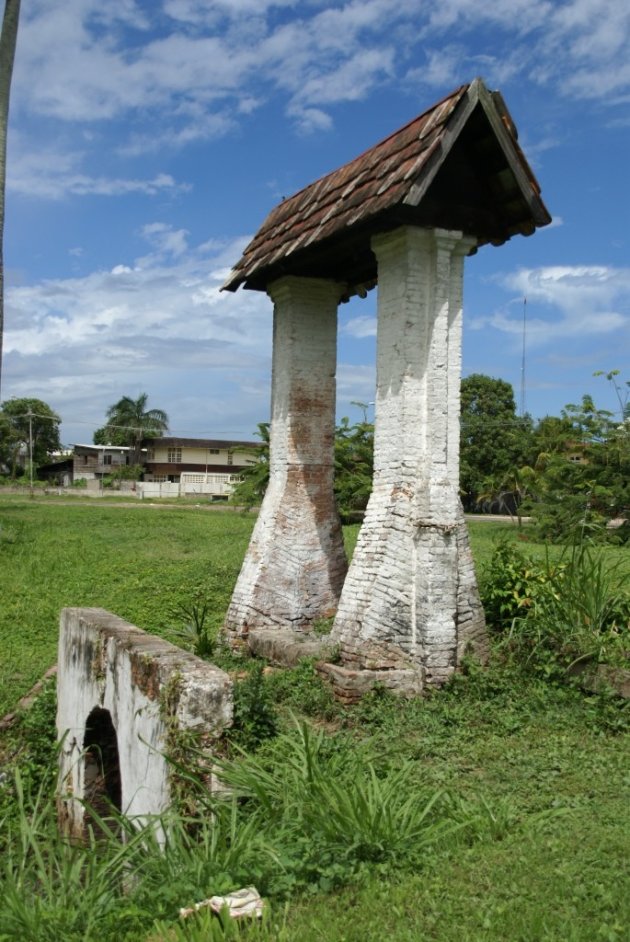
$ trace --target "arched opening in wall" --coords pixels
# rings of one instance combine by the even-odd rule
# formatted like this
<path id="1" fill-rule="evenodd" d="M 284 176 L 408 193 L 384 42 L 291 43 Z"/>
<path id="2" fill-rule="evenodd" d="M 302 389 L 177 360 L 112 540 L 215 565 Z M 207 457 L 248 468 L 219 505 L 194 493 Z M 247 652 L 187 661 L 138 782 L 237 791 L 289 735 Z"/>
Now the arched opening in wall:
<path id="1" fill-rule="evenodd" d="M 121 791 L 121 778 L 117 735 L 109 711 L 99 708 L 94 708 L 89 715 L 86 724 L 83 744 L 84 766 L 84 799 L 87 805 L 86 816 L 86 827 L 90 822 L 94 829 L 99 829 L 98 819 L 105 821 L 111 820 L 113 810 L 120 812 L 122 808 Z M 94 812 L 94 816 L 90 815 L 90 809 Z"/>

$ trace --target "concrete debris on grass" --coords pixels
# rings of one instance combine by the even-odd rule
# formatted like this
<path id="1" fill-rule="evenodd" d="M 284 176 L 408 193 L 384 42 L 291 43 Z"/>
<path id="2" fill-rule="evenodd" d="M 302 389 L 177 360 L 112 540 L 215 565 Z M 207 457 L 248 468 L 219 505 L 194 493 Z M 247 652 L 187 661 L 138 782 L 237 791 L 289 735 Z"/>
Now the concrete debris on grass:
<path id="1" fill-rule="evenodd" d="M 248 887 L 223 896 L 215 896 L 195 904 L 193 907 L 180 909 L 180 917 L 183 919 L 187 918 L 203 909 L 209 909 L 218 915 L 226 910 L 231 918 L 237 920 L 247 918 L 262 918 L 264 902 L 255 887 Z"/>

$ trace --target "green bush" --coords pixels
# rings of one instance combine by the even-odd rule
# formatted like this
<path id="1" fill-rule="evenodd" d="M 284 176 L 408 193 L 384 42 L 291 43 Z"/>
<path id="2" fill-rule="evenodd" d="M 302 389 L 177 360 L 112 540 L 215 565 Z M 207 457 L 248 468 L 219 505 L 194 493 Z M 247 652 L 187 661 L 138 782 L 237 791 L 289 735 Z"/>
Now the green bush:
<path id="1" fill-rule="evenodd" d="M 3 737 L 3 777 L 0 787 L 0 817 L 8 825 L 17 812 L 17 799 L 14 774 L 18 770 L 23 802 L 28 808 L 39 793 L 50 794 L 54 788 L 57 777 L 56 684 L 52 678 L 44 686 L 29 708 L 18 714 L 13 725 Z M 2 843 L 0 835 L 0 848 Z"/>
<path id="2" fill-rule="evenodd" d="M 274 701 L 296 712 L 309 716 L 317 716 L 329 720 L 340 715 L 341 710 L 334 698 L 331 685 L 325 682 L 316 670 L 314 659 L 302 659 L 295 668 L 278 670 L 270 675 L 267 681 L 270 694 Z"/>
<path id="3" fill-rule="evenodd" d="M 246 750 L 254 750 L 264 741 L 275 736 L 278 728 L 278 719 L 269 687 L 264 676 L 262 664 L 256 663 L 243 679 L 236 681 L 234 685 L 234 721 L 229 737 L 242 748 Z"/>
<path id="4" fill-rule="evenodd" d="M 504 631 L 510 626 L 515 618 L 522 618 L 532 607 L 536 598 L 549 579 L 550 569 L 520 551 L 509 539 L 505 538 L 498 542 L 490 559 L 482 571 L 479 588 L 488 626 L 495 631 Z"/>
<path id="5" fill-rule="evenodd" d="M 207 597 L 181 603 L 175 607 L 174 614 L 183 620 L 183 626 L 175 630 L 176 637 L 190 650 L 198 657 L 209 659 L 213 656 L 217 641 L 217 629 L 210 626 L 208 619 L 210 608 L 210 601 Z"/>
<path id="6" fill-rule="evenodd" d="M 565 676 L 577 663 L 588 661 L 627 665 L 630 642 L 630 597 L 627 568 L 621 563 L 612 563 L 603 549 L 584 539 L 567 548 L 554 559 L 547 553 L 544 562 L 536 562 L 504 541 L 498 544 L 482 575 L 480 590 L 489 625 L 504 635 L 506 650 L 523 664 L 549 676 Z"/>
<path id="7" fill-rule="evenodd" d="M 372 868 L 413 868 L 420 865 L 432 849 L 443 846 L 477 817 L 478 807 L 464 815 L 461 805 L 454 815 L 454 806 L 443 790 L 425 786 L 419 765 L 408 761 L 391 768 L 380 758 L 348 737 L 333 748 L 325 733 L 303 723 L 277 738 L 270 750 L 221 765 L 220 776 L 244 801 L 245 814 L 259 819 L 259 827 L 271 837 L 282 865 L 269 884 L 268 891 L 282 897 L 297 890 L 324 891 L 362 877 Z"/>

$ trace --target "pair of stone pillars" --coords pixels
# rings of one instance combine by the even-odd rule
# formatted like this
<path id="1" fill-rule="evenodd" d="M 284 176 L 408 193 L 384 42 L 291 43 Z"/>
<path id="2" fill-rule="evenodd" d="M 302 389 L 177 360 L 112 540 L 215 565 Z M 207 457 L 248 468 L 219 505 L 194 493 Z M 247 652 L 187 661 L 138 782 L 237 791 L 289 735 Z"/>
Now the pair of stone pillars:
<path id="1" fill-rule="evenodd" d="M 273 365 L 269 485 L 226 619 L 226 630 L 243 637 L 252 629 L 292 627 L 307 632 L 315 620 L 336 614 L 330 639 L 340 646 L 342 664 L 368 671 L 409 670 L 417 676 L 417 686 L 442 683 L 454 670 L 467 646 L 483 648 L 485 630 L 459 494 L 459 437 L 463 260 L 476 241 L 457 232 L 407 226 L 371 238 L 378 267 L 377 389 L 376 394 L 373 490 L 349 571 L 333 494 L 337 307 L 345 286 L 329 280 L 289 276 L 275 281 L 266 288 L 274 303 Z"/>

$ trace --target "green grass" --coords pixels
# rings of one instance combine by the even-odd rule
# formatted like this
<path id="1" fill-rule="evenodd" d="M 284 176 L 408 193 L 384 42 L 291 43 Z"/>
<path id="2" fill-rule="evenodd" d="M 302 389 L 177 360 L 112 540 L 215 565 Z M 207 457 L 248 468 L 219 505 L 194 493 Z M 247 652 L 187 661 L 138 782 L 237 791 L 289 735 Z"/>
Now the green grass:
<path id="1" fill-rule="evenodd" d="M 109 507 L 106 502 L 79 498 L 60 504 L 55 497 L 33 501 L 0 491 L 0 715 L 7 711 L 56 660 L 59 614 L 63 606 L 102 606 L 142 628 L 177 642 L 177 608 L 188 603 L 196 594 L 207 594 L 213 602 L 209 615 L 209 628 L 220 626 L 255 522 L 254 515 L 188 506 L 181 509 L 135 502 L 128 507 Z M 471 533 L 475 555 L 481 561 L 490 555 L 494 540 L 504 531 L 514 535 L 515 528 L 508 525 L 473 523 Z M 352 554 L 359 529 L 358 524 L 344 528 L 347 553 Z"/>
<path id="2" fill-rule="evenodd" d="M 290 911 L 289 924 L 304 942 L 327 939 L 349 942 L 432 940 L 559 940 L 626 940 L 630 916 L 630 899 L 626 868 L 630 846 L 628 737 L 605 732 L 618 707 L 585 698 L 575 690 L 555 688 L 496 669 L 480 680 L 466 681 L 422 704 L 378 704 L 379 730 L 376 741 L 393 759 L 412 756 L 422 769 L 426 786 L 447 788 L 467 800 L 481 794 L 495 825 L 484 838 L 464 847 L 437 849 L 417 871 L 382 880 L 375 876 L 362 885 L 342 890 L 321 906 L 316 900 L 305 900 Z"/>
<path id="3" fill-rule="evenodd" d="M 8 500 L 0 493 L 0 716 L 56 661 L 60 609 L 69 606 L 103 607 L 146 630 L 176 640 L 173 628 L 182 626 L 175 609 L 200 593 L 209 595 L 213 603 L 208 619 L 212 627 L 221 624 L 252 531 L 253 517 L 231 512 L 175 509 L 137 504 L 127 508 L 77 500 L 70 505 Z"/>
<path id="4" fill-rule="evenodd" d="M 626 870 L 630 852 L 630 758 L 627 705 L 548 682 L 496 661 L 489 670 L 473 669 L 427 699 L 404 702 L 376 692 L 348 711 L 334 705 L 309 664 L 265 678 L 266 689 L 278 709 L 280 735 L 263 740 L 253 755 L 226 772 L 242 796 L 237 805 L 203 813 L 193 835 L 175 825 L 166 856 L 136 840 L 123 861 L 116 848 L 70 848 L 55 836 L 51 811 L 10 816 L 14 833 L 0 871 L 0 940 L 134 942 L 221 939 L 223 932 L 198 920 L 179 926 L 177 910 L 207 896 L 254 883 L 272 902 L 272 915 L 263 929 L 226 935 L 278 942 L 425 942 L 552 942 L 627 942 L 630 922 L 630 888 Z M 5 501 L 0 496 L 0 642 L 3 704 L 6 710 L 55 659 L 59 609 L 66 605 L 100 605 L 145 628 L 175 640 L 173 610 L 203 589 L 214 601 L 209 616 L 219 626 L 253 526 L 253 516 L 200 510 Z M 41 728 L 52 716 L 49 690 L 43 703 L 5 740 L 4 755 L 22 750 L 26 781 L 50 781 L 35 774 L 37 763 L 53 764 Z M 519 541 L 517 527 L 474 521 L 469 528 L 476 562 L 484 564 L 501 535 Z M 131 866 L 138 878 L 125 895 L 119 874 Z M 345 530 L 347 546 L 353 548 L 358 527 Z M 527 542 L 526 552 L 544 555 L 544 546 Z M 293 715 L 306 716 L 309 726 L 296 726 Z"/>

